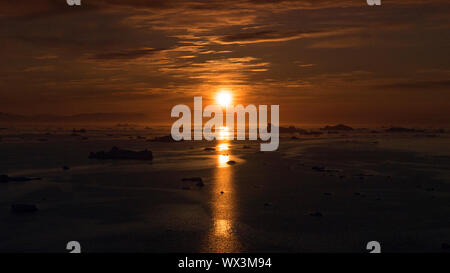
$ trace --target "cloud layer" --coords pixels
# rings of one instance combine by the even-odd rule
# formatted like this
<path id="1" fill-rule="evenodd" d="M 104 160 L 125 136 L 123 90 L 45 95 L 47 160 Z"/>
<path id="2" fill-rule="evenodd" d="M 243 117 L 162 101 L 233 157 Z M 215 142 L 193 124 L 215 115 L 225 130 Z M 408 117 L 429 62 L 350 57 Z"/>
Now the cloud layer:
<path id="1" fill-rule="evenodd" d="M 82 7 L 70 7 L 62 0 L 4 1 L 0 3 L 0 30 L 2 63 L 0 67 L 0 105 L 3 112 L 31 114 L 36 113 L 52 113 L 71 114 L 102 111 L 109 112 L 139 111 L 152 114 L 155 120 L 166 120 L 171 107 L 175 104 L 189 102 L 194 94 L 210 98 L 221 87 L 233 89 L 236 101 L 246 104 L 277 103 L 288 113 L 287 121 L 349 119 L 353 116 L 369 121 L 397 116 L 402 119 L 408 107 L 421 108 L 416 114 L 442 115 L 444 110 L 432 108 L 433 103 L 442 105 L 442 96 L 449 101 L 448 82 L 450 37 L 442 34 L 450 31 L 450 2 L 435 0 L 382 1 L 382 7 L 370 7 L 363 1 L 242 0 L 238 1 L 198 0 L 133 1 L 115 0 L 82 1 Z M 383 105 L 387 109 L 385 114 L 372 107 L 365 107 L 372 103 Z M 354 114 L 365 108 L 367 113 Z"/>

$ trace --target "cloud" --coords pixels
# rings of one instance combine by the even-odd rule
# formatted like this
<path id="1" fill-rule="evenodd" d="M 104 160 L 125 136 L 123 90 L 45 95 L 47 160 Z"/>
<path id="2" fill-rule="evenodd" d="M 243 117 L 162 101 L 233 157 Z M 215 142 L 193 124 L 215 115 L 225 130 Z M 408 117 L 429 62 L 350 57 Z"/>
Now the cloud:
<path id="1" fill-rule="evenodd" d="M 363 37 L 343 37 L 345 38 L 329 39 L 323 40 L 312 43 L 310 46 L 312 48 L 331 49 L 334 48 L 351 48 L 360 47 L 364 45 L 368 45 L 370 44 L 367 40 L 362 38 Z"/>
<path id="2" fill-rule="evenodd" d="M 387 84 L 375 86 L 373 86 L 377 88 L 396 89 L 402 89 L 406 90 L 415 89 L 436 89 L 449 88 L 450 86 L 450 80 L 431 80 L 427 81 L 406 81 Z"/>
<path id="3" fill-rule="evenodd" d="M 384 0 L 382 8 L 367 7 L 365 1 L 301 0 L 154 0 L 110 0 L 82 1 L 82 7 L 68 7 L 64 0 L 0 1 L 0 38 L 3 46 L 2 63 L 0 67 L 0 89 L 12 91 L 0 93 L 0 107 L 13 107 L 5 102 L 12 98 L 18 101 L 25 97 L 36 100 L 44 99 L 73 105 L 69 107 L 57 106 L 64 110 L 75 109 L 80 105 L 86 108 L 97 99 L 106 108 L 111 99 L 132 107 L 140 97 L 142 105 L 161 104 L 161 98 L 174 101 L 203 92 L 208 95 L 219 86 L 228 86 L 243 96 L 249 95 L 275 99 L 286 96 L 292 101 L 307 94 L 311 99 L 338 86 L 349 90 L 342 93 L 349 94 L 357 89 L 374 91 L 372 86 L 389 89 L 443 88 L 448 86 L 443 77 L 428 78 L 413 73 L 418 67 L 428 69 L 435 67 L 448 68 L 447 46 L 450 41 L 441 31 L 449 27 L 450 3 L 438 0 L 423 1 L 417 0 L 394 1 Z M 415 75 L 416 81 L 406 81 L 406 75 Z M 26 112 L 30 106 L 17 104 Z M 399 47 L 381 46 L 388 43 Z"/>
<path id="4" fill-rule="evenodd" d="M 141 48 L 137 49 L 132 49 L 117 51 L 118 52 L 99 53 L 91 57 L 91 59 L 100 60 L 120 60 L 135 59 L 146 56 L 151 55 L 157 52 L 163 51 L 165 49 L 145 48 Z"/>

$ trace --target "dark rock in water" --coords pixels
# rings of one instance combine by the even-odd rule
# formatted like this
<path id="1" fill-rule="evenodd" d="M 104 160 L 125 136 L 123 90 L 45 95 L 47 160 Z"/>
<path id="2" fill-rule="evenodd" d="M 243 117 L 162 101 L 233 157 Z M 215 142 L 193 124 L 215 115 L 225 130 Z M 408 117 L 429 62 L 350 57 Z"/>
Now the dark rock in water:
<path id="1" fill-rule="evenodd" d="M 126 123 L 123 124 L 119 123 L 115 125 L 117 126 L 115 127 L 130 127 L 130 125 Z"/>
<path id="2" fill-rule="evenodd" d="M 316 212 L 308 214 L 313 217 L 322 217 L 323 215 L 323 214 L 319 212 Z"/>
<path id="3" fill-rule="evenodd" d="M 293 134 L 295 133 L 307 135 L 311 133 L 307 131 L 307 130 L 299 128 L 297 128 L 294 126 L 284 127 L 280 126 L 279 128 L 279 132 L 282 133 L 288 133 Z"/>
<path id="4" fill-rule="evenodd" d="M 235 161 L 231 160 L 226 163 L 229 165 L 234 165 L 237 163 Z"/>
<path id="5" fill-rule="evenodd" d="M 371 174 L 360 173 L 355 176 L 364 177 L 372 177 L 375 175 Z"/>
<path id="6" fill-rule="evenodd" d="M 65 170 L 69 170 L 71 168 L 67 166 L 63 166 L 62 169 Z"/>
<path id="7" fill-rule="evenodd" d="M 325 168 L 324 167 L 314 166 L 313 165 L 312 170 L 314 170 L 320 172 L 325 172 Z"/>
<path id="8" fill-rule="evenodd" d="M 9 176 L 5 175 L 0 175 L 0 183 L 8 183 L 9 181 Z"/>
<path id="9" fill-rule="evenodd" d="M 339 131 L 351 131 L 355 130 L 353 128 L 342 124 L 337 124 L 339 125 L 331 126 L 326 126 L 320 129 L 323 130 L 327 130 L 334 131 L 332 130 Z"/>
<path id="10" fill-rule="evenodd" d="M 107 159 L 116 160 L 152 160 L 153 158 L 152 152 L 147 150 L 139 151 L 138 152 L 129 150 L 121 150 L 121 149 L 117 147 L 113 147 L 109 152 L 99 151 L 101 152 L 91 152 L 89 156 L 90 159 L 98 159 L 103 160 Z"/>
<path id="11" fill-rule="evenodd" d="M 39 180 L 42 178 L 36 177 L 10 177 L 7 175 L 0 175 L 0 183 L 17 182 L 25 182 L 35 180 Z"/>
<path id="12" fill-rule="evenodd" d="M 279 128 L 279 132 L 282 133 L 295 133 L 303 130 L 298 128 L 297 128 L 294 126 L 284 127 L 280 126 Z"/>
<path id="13" fill-rule="evenodd" d="M 279 132 L 282 133 L 288 133 L 292 134 L 297 133 L 301 135 L 319 135 L 323 134 L 322 132 L 308 131 L 304 129 L 297 128 L 294 126 L 290 126 L 288 127 L 279 127 Z M 293 139 L 297 139 L 294 135 L 292 138 Z"/>
<path id="14" fill-rule="evenodd" d="M 306 132 L 303 134 L 307 135 L 311 135 L 316 136 L 324 134 L 321 132 L 313 131 L 309 131 L 311 132 Z"/>
<path id="15" fill-rule="evenodd" d="M 200 177 L 193 177 L 189 178 L 182 178 L 182 181 L 186 181 L 195 182 L 202 181 L 202 178 Z"/>
<path id="16" fill-rule="evenodd" d="M 420 132 L 424 132 L 424 130 L 419 130 L 411 128 L 396 127 L 392 127 L 384 131 L 391 133 L 401 133 Z"/>
<path id="17" fill-rule="evenodd" d="M 34 204 L 12 204 L 11 208 L 11 212 L 16 213 L 33 213 L 38 211 L 38 209 L 36 205 Z"/>
<path id="18" fill-rule="evenodd" d="M 318 166 L 313 166 L 312 169 L 313 170 L 320 172 L 324 172 L 333 173 L 341 172 L 341 170 L 337 169 L 329 169 L 324 167 Z M 331 175 L 329 176 L 334 176 L 332 175 Z"/>
<path id="19" fill-rule="evenodd" d="M 204 147 L 204 151 L 215 151 L 215 148 L 210 147 L 206 147 L 205 149 Z"/>
<path id="20" fill-rule="evenodd" d="M 201 187 L 205 186 L 204 185 L 204 184 L 201 177 L 192 177 L 190 178 L 183 178 L 182 181 L 192 182 L 196 182 L 196 186 Z"/>
<path id="21" fill-rule="evenodd" d="M 35 180 L 41 180 L 41 178 L 39 177 L 10 177 L 10 181 L 15 182 L 25 182 Z"/>
<path id="22" fill-rule="evenodd" d="M 166 135 L 168 136 L 153 137 L 155 138 L 149 140 L 147 141 L 156 142 L 179 142 L 175 140 L 174 140 L 171 135 Z M 180 141 L 184 141 L 182 140 L 184 139 L 180 140 Z"/>

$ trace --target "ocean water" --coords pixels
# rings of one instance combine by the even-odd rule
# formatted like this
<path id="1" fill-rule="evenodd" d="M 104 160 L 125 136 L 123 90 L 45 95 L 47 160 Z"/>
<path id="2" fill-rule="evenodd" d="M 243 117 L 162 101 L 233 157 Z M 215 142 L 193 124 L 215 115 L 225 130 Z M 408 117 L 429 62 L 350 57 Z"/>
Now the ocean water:
<path id="1" fill-rule="evenodd" d="M 442 241 L 450 239 L 447 217 L 448 211 L 450 156 L 448 134 L 423 133 L 389 134 L 358 130 L 354 132 L 327 133 L 315 136 L 281 134 L 279 151 L 262 153 L 258 142 L 220 140 L 211 142 L 203 141 L 159 142 L 148 141 L 154 137 L 167 135 L 168 128 L 116 127 L 112 128 L 89 128 L 72 136 L 72 129 L 44 128 L 15 128 L 0 131 L 0 174 L 43 178 L 35 181 L 0 184 L 0 232 L 7 235 L 0 239 L 0 251 L 64 252 L 67 241 L 78 240 L 87 251 L 98 252 L 198 252 L 281 251 L 285 252 L 364 251 L 366 241 L 375 239 L 383 241 L 383 246 L 394 251 L 439 251 Z M 150 149 L 155 159 L 151 161 L 123 160 L 119 161 L 88 159 L 89 153 L 110 149 L 114 146 L 134 150 Z M 33 215 L 15 215 L 10 212 L 11 203 L 35 203 L 40 211 Z M 204 187 L 182 179 L 201 176 Z M 319 211 L 322 217 L 310 216 Z M 211 152 L 204 148 L 215 148 Z"/>

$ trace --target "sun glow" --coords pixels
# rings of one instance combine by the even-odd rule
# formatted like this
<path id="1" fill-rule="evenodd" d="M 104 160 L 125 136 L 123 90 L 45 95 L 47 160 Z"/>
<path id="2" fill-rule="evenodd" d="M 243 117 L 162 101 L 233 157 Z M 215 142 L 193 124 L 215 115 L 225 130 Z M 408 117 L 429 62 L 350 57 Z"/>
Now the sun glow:
<path id="1" fill-rule="evenodd" d="M 223 126 L 219 128 L 218 133 L 217 139 L 220 140 L 225 140 L 229 139 L 230 135 L 231 137 L 231 133 L 228 128 L 229 127 Z"/>
<path id="2" fill-rule="evenodd" d="M 219 151 L 225 151 L 229 150 L 228 144 L 226 143 L 222 143 L 217 146 Z"/>
<path id="3" fill-rule="evenodd" d="M 230 161 L 230 156 L 227 154 L 221 154 L 220 156 L 219 154 L 218 161 L 218 166 L 221 167 L 228 167 L 227 162 Z"/>
<path id="4" fill-rule="evenodd" d="M 231 104 L 232 97 L 230 92 L 227 90 L 222 90 L 217 94 L 216 101 L 217 99 L 217 104 L 221 105 L 221 106 L 225 107 Z"/>

